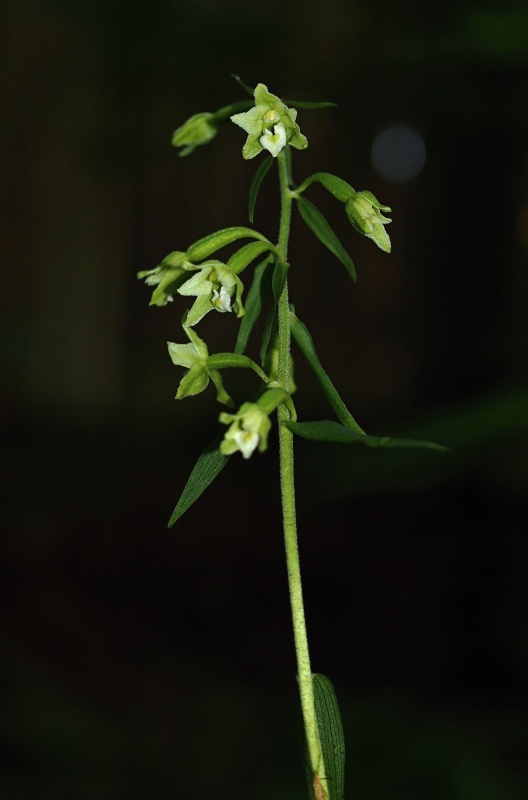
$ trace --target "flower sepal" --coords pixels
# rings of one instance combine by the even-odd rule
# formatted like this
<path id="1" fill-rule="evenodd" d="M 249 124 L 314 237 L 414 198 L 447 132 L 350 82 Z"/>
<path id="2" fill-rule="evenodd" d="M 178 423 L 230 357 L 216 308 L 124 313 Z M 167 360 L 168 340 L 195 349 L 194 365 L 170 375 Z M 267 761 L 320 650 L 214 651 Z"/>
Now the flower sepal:
<path id="1" fill-rule="evenodd" d="M 185 367 L 187 371 L 181 380 L 176 395 L 176 399 L 181 399 L 199 394 L 207 388 L 210 380 L 212 380 L 217 390 L 217 401 L 233 408 L 234 403 L 224 387 L 221 375 L 217 368 L 209 364 L 209 356 L 208 349 L 205 343 L 187 323 L 187 314 L 182 323 L 183 328 L 189 340 L 188 344 L 178 344 L 171 342 L 167 343 L 170 358 L 175 365 Z"/>
<path id="2" fill-rule="evenodd" d="M 155 286 L 149 305 L 164 306 L 173 300 L 173 295 L 186 273 L 186 271 L 183 265 L 187 257 L 186 253 L 179 251 L 174 251 L 165 257 L 159 265 L 153 269 L 139 272 L 136 277 L 145 280 L 145 284 L 149 286 Z"/>
<path id="3" fill-rule="evenodd" d="M 231 455 L 240 450 L 245 459 L 249 458 L 256 449 L 262 453 L 267 449 L 267 440 L 271 425 L 270 415 L 280 403 L 289 399 L 288 393 L 278 388 L 273 388 L 265 392 L 255 403 L 251 402 L 245 402 L 235 414 L 221 412 L 219 421 L 230 426 L 225 434 L 220 446 L 220 452 L 224 455 Z"/>
<path id="4" fill-rule="evenodd" d="M 244 309 L 242 302 L 243 283 L 231 268 L 219 261 L 213 259 L 197 265 L 186 261 L 183 266 L 186 271 L 196 271 L 196 274 L 183 283 L 178 289 L 178 293 L 183 296 L 195 296 L 196 300 L 187 315 L 187 325 L 193 327 L 212 309 L 222 313 L 234 311 L 238 317 L 243 317 Z"/>

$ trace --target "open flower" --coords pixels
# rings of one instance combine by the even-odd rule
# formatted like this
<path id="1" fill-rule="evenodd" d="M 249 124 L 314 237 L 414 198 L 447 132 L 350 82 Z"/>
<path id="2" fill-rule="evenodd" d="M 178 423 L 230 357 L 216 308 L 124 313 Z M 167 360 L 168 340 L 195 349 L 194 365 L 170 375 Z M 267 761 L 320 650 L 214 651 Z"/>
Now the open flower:
<path id="1" fill-rule="evenodd" d="M 197 146 L 207 144 L 216 136 L 218 128 L 218 124 L 213 113 L 200 113 L 192 116 L 181 126 L 174 133 L 172 139 L 172 145 L 183 148 L 179 154 L 181 156 L 188 156 Z"/>
<path id="2" fill-rule="evenodd" d="M 213 259 L 205 262 L 198 266 L 188 262 L 183 263 L 186 271 L 200 270 L 178 288 L 178 293 L 184 296 L 196 296 L 195 301 L 187 316 L 187 325 L 194 326 L 212 309 L 222 313 L 234 311 L 240 318 L 244 313 L 242 301 L 243 283 L 234 271 L 221 262 Z"/>
<path id="3" fill-rule="evenodd" d="M 267 87 L 260 82 L 255 89 L 254 94 L 256 106 L 248 111 L 231 116 L 231 120 L 249 135 L 242 151 L 244 159 L 252 159 L 264 149 L 268 150 L 274 157 L 288 144 L 298 149 L 305 149 L 308 145 L 306 137 L 302 134 L 296 121 L 297 111 L 288 107 L 276 96 L 268 92 Z"/>
<path id="4" fill-rule="evenodd" d="M 355 192 L 346 203 L 345 209 L 349 220 L 357 230 L 373 240 L 383 251 L 390 252 L 391 248 L 390 239 L 384 226 L 392 221 L 381 214 L 381 211 L 390 212 L 392 208 L 380 204 L 372 193 L 368 191 Z"/>
<path id="5" fill-rule="evenodd" d="M 206 389 L 211 379 L 217 390 L 217 400 L 226 405 L 232 406 L 233 402 L 223 387 L 220 371 L 208 368 L 208 349 L 204 341 L 184 321 L 183 328 L 190 341 L 186 344 L 176 344 L 172 342 L 167 343 L 170 357 L 173 363 L 178 366 L 185 367 L 187 371 L 180 382 L 176 396 L 176 399 L 197 395 Z"/>
<path id="6" fill-rule="evenodd" d="M 221 413 L 219 418 L 222 423 L 230 425 L 220 446 L 220 452 L 225 455 L 231 455 L 239 450 L 246 460 L 258 448 L 260 453 L 267 449 L 267 439 L 271 426 L 271 422 L 268 415 L 258 403 L 245 402 L 236 414 Z"/>
<path id="7" fill-rule="evenodd" d="M 186 253 L 175 251 L 166 256 L 160 264 L 155 268 L 151 270 L 142 271 L 137 274 L 138 279 L 145 279 L 146 285 L 156 287 L 152 295 L 149 305 L 165 306 L 169 302 L 173 300 L 173 294 L 186 271 L 182 265 L 186 259 Z"/>

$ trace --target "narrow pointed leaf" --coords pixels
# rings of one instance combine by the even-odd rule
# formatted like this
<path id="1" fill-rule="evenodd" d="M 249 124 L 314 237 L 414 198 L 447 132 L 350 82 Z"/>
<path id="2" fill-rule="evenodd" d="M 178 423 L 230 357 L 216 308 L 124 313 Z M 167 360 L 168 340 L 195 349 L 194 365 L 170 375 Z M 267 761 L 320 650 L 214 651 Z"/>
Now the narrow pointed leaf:
<path id="1" fill-rule="evenodd" d="M 291 332 L 294 339 L 316 375 L 331 406 L 338 419 L 347 428 L 359 434 L 365 435 L 365 433 L 357 423 L 349 411 L 332 382 L 320 363 L 311 335 L 305 325 L 300 321 L 296 315 L 292 313 L 290 317 Z"/>
<path id="2" fill-rule="evenodd" d="M 250 222 L 253 223 L 254 217 L 254 211 L 257 198 L 260 187 L 264 178 L 270 169 L 274 160 L 270 154 L 268 157 L 261 161 L 259 166 L 256 171 L 249 190 L 249 202 L 248 213 Z"/>
<path id="3" fill-rule="evenodd" d="M 312 109 L 316 109 L 332 107 L 337 107 L 336 103 L 325 101 L 316 102 L 306 101 L 299 101 L 288 99 L 284 99 L 283 101 L 286 105 L 291 106 L 295 108 Z"/>
<path id="4" fill-rule="evenodd" d="M 317 237 L 336 257 L 345 266 L 351 277 L 355 282 L 356 278 L 356 270 L 353 261 L 324 217 L 321 213 L 312 203 L 301 196 L 297 196 L 297 202 L 299 211 L 304 221 Z"/>
<path id="5" fill-rule="evenodd" d="M 266 362 L 267 353 L 275 324 L 276 316 L 276 305 L 274 304 L 266 320 L 262 340 L 260 351 L 260 357 L 261 365 L 264 366 Z"/>
<path id="6" fill-rule="evenodd" d="M 315 710 L 327 781 L 329 800 L 343 800 L 344 792 L 345 746 L 343 729 L 337 699 L 331 682 L 326 676 L 319 674 L 313 674 L 314 702 Z"/>
<path id="7" fill-rule="evenodd" d="M 168 523 L 168 528 L 172 527 L 185 512 L 201 495 L 205 490 L 214 480 L 226 465 L 229 460 L 229 456 L 225 456 L 219 452 L 219 444 L 223 437 L 223 435 L 217 437 L 214 441 L 199 457 L 192 471 Z"/>
<path id="8" fill-rule="evenodd" d="M 289 265 L 280 259 L 277 259 L 273 273 L 272 284 L 273 293 L 275 302 L 278 303 L 283 291 L 286 282 Z"/>
<path id="9" fill-rule="evenodd" d="M 254 95 L 254 89 L 252 88 L 244 82 L 243 81 L 237 74 L 233 73 L 231 73 L 231 76 L 252 98 Z"/>
<path id="10" fill-rule="evenodd" d="M 243 271 L 253 260 L 267 251 L 275 250 L 275 247 L 269 242 L 265 241 L 249 242 L 242 247 L 229 258 L 226 265 L 237 274 Z"/>
<path id="11" fill-rule="evenodd" d="M 254 230 L 246 227 L 231 227 L 222 229 L 199 240 L 191 245 L 188 249 L 186 254 L 189 261 L 194 262 L 198 262 L 202 261 L 225 246 L 241 238 L 254 238 L 263 241 L 268 241 L 265 236 Z"/>
<path id="12" fill-rule="evenodd" d="M 272 260 L 268 258 L 258 264 L 254 271 L 252 283 L 246 297 L 245 306 L 245 313 L 242 318 L 234 350 L 238 354 L 244 353 L 251 334 L 260 316 L 266 299 L 269 295 L 271 291 L 272 278 L 274 266 Z"/>
<path id="13" fill-rule="evenodd" d="M 368 447 L 379 448 L 421 448 L 445 451 L 449 449 L 434 442 L 419 440 L 394 438 L 386 436 L 372 436 L 364 434 L 360 434 L 355 431 L 345 427 L 337 422 L 329 420 L 300 423 L 296 422 L 288 422 L 284 423 L 293 433 L 303 438 L 315 441 L 323 441 L 347 444 L 362 444 Z"/>

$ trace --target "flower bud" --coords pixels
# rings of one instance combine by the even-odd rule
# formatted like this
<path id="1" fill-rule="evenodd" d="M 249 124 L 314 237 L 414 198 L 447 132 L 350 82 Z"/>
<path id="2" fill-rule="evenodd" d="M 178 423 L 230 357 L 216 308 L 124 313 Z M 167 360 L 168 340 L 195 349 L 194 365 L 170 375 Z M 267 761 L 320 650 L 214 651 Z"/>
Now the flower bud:
<path id="1" fill-rule="evenodd" d="M 174 133 L 172 139 L 172 146 L 183 148 L 179 154 L 182 157 L 189 155 L 197 146 L 208 144 L 217 134 L 218 126 L 213 113 L 204 112 L 192 116 L 181 126 Z"/>
<path id="2" fill-rule="evenodd" d="M 372 239 L 383 251 L 390 252 L 391 248 L 390 239 L 385 229 L 384 225 L 390 223 L 390 219 L 382 215 L 381 211 L 391 212 L 391 208 L 380 204 L 372 193 L 368 191 L 355 192 L 346 203 L 345 208 L 348 218 L 357 231 Z"/>

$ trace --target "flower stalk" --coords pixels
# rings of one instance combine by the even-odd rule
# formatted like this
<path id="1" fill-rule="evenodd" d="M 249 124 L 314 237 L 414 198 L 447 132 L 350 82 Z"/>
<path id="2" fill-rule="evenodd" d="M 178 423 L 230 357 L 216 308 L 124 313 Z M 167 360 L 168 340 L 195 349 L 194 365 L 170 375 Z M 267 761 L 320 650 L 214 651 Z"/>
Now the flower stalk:
<path id="1" fill-rule="evenodd" d="M 297 674 L 305 732 L 312 773 L 317 776 L 328 797 L 325 768 L 315 711 L 314 697 L 303 596 L 297 532 L 294 475 L 293 433 L 283 424 L 291 420 L 290 410 L 283 402 L 278 408 L 278 422 L 280 457 L 280 476 L 284 537 L 288 580 L 297 665 Z M 291 338 L 288 293 L 287 279 L 278 302 L 278 382 L 286 392 L 290 391 Z M 277 156 L 279 172 L 281 207 L 278 252 L 283 261 L 287 261 L 287 255 L 291 217 L 292 197 L 290 192 L 288 163 L 286 154 L 282 152 Z"/>

